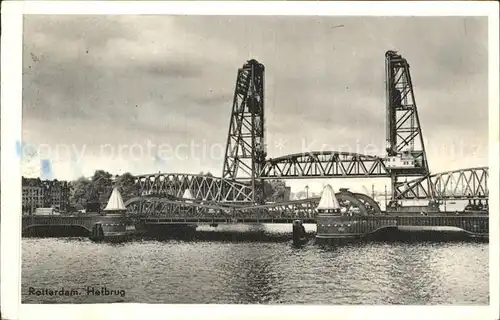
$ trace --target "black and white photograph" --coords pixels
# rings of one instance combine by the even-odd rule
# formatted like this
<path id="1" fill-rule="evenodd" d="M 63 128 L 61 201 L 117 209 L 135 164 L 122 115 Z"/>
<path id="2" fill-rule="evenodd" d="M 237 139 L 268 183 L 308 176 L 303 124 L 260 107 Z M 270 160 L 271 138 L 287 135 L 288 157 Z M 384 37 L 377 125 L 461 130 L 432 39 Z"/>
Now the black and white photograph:
<path id="1" fill-rule="evenodd" d="M 498 318 L 498 290 L 491 287 L 492 276 L 498 281 L 497 262 L 490 261 L 498 226 L 498 169 L 492 169 L 491 152 L 498 152 L 498 138 L 494 144 L 489 135 L 498 135 L 498 120 L 491 119 L 492 97 L 492 62 L 490 37 L 493 15 L 498 27 L 498 4 L 496 14 L 426 15 L 325 15 L 318 9 L 314 14 L 240 13 L 187 14 L 160 12 L 118 14 L 97 12 L 57 13 L 31 13 L 22 15 L 22 95 L 22 105 L 2 105 L 2 139 L 7 131 L 6 109 L 21 108 L 20 131 L 2 143 L 2 215 L 17 215 L 19 235 L 20 306 L 113 304 L 117 309 L 126 304 L 198 305 L 203 304 L 230 305 L 399 306 L 458 306 L 485 307 L 487 319 Z M 4 168 L 6 154 L 20 163 L 17 183 L 3 178 L 9 169 Z M 6 258 L 7 226 L 2 226 L 2 265 Z M 19 212 L 4 212 L 4 201 L 15 202 Z M 3 195 L 20 186 L 12 198 Z M 6 292 L 2 287 L 2 312 Z M 2 87 L 4 83 L 4 64 L 2 60 Z"/>

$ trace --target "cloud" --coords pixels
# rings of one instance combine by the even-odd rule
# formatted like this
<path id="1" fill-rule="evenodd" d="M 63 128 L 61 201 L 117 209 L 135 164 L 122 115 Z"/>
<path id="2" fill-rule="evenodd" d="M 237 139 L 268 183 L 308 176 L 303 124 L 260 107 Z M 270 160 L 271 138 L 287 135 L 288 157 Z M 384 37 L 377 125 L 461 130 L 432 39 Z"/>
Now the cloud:
<path id="1" fill-rule="evenodd" d="M 425 137 L 437 145 L 465 144 L 487 146 L 487 19 L 456 17 L 306 17 L 210 16 L 30 16 L 25 17 L 23 65 L 23 139 L 39 144 L 86 146 L 89 157 L 81 171 L 102 166 L 95 156 L 102 145 L 143 144 L 147 141 L 174 146 L 194 142 L 212 146 L 225 146 L 237 70 L 247 59 L 256 58 L 266 66 L 265 97 L 266 125 L 270 157 L 299 152 L 303 141 L 314 141 L 331 146 L 376 144 L 383 147 L 385 140 L 385 113 L 384 54 L 387 49 L 397 49 L 409 62 L 421 122 Z M 182 161 L 159 161 L 153 157 L 146 163 L 109 162 L 110 170 L 137 170 L 144 174 L 145 169 L 168 171 L 211 171 L 217 175 L 222 165 L 221 159 L 193 158 L 189 169 Z M 429 148 L 432 169 L 446 169 L 449 164 L 460 167 L 471 163 L 486 164 L 487 151 L 486 146 L 466 160 L 456 156 L 439 157 L 439 148 Z M 288 142 L 282 150 L 275 150 L 273 139 L 285 137 Z M 53 171 L 56 176 L 58 163 L 53 162 Z"/>
<path id="2" fill-rule="evenodd" d="M 141 66 L 137 71 L 138 72 L 162 78 L 175 78 L 173 79 L 183 78 L 200 77 L 202 74 L 201 65 L 190 64 L 183 61 L 179 63 L 166 62 L 149 64 L 145 66 Z"/>

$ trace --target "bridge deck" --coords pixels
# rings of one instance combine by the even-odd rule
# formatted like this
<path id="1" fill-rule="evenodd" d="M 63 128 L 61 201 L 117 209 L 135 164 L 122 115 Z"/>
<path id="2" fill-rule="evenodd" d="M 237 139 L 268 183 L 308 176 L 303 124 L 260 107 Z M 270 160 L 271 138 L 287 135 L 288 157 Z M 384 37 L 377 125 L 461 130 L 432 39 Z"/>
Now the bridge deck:
<path id="1" fill-rule="evenodd" d="M 142 220 L 148 224 L 187 224 L 185 223 L 194 224 L 210 224 L 214 223 L 219 224 L 285 224 L 290 224 L 298 218 L 267 218 L 259 217 L 237 218 L 206 217 L 194 218 L 172 217 L 170 218 L 146 218 Z M 307 218 L 305 219 L 300 219 L 305 223 L 312 224 L 316 223 L 316 218 Z"/>
<path id="2" fill-rule="evenodd" d="M 135 217 L 137 222 L 144 222 L 148 224 L 206 224 L 217 223 L 221 224 L 250 223 L 255 223 L 259 224 L 264 223 L 275 224 L 291 223 L 295 220 L 299 219 L 306 223 L 316 223 L 316 217 L 311 215 L 310 217 L 302 217 L 289 215 L 265 216 L 254 215 L 240 216 L 211 216 L 205 215 L 196 217 L 178 216 L 153 216 Z M 489 214 L 471 213 L 457 214 L 453 212 L 443 212 L 431 214 L 425 216 L 417 214 L 404 213 L 398 214 L 394 213 L 379 215 L 357 216 L 346 216 L 345 219 L 372 220 L 394 219 L 398 221 L 398 225 L 420 225 L 424 226 L 435 225 L 443 225 L 443 221 L 481 219 L 487 219 Z M 113 219 L 113 217 L 101 216 L 51 216 L 32 216 L 22 217 L 23 228 L 38 225 L 86 225 L 97 219 L 102 220 Z"/>

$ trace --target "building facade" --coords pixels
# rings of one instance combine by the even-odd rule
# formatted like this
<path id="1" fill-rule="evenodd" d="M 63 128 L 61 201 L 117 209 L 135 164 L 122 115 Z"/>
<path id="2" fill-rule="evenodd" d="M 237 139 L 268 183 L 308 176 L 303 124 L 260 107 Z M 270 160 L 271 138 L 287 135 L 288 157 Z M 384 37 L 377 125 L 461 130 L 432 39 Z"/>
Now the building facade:
<path id="1" fill-rule="evenodd" d="M 30 213 L 34 212 L 36 208 L 43 207 L 43 188 L 39 186 L 24 186 L 23 184 L 22 191 L 22 205 L 23 213 Z"/>
<path id="2" fill-rule="evenodd" d="M 37 208 L 46 207 L 44 208 L 51 207 L 63 211 L 68 210 L 70 193 L 70 185 L 67 181 L 49 180 L 44 180 L 22 177 L 22 207 L 23 213 L 32 214 Z"/>

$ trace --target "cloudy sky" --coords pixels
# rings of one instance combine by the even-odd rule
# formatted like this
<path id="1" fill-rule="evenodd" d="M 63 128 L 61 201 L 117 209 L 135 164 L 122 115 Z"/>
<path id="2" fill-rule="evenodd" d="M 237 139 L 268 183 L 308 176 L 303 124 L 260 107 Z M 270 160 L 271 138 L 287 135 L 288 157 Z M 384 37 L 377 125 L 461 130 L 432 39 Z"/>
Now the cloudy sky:
<path id="1" fill-rule="evenodd" d="M 104 169 L 114 173 L 191 172 L 209 171 L 220 176 L 237 70 L 247 59 L 254 58 L 266 66 L 265 98 L 268 156 L 274 157 L 292 153 L 324 149 L 362 152 L 370 144 L 370 153 L 384 155 L 385 127 L 384 55 L 386 50 L 397 50 L 409 61 L 431 172 L 487 165 L 488 121 L 487 18 L 312 17 L 121 16 L 54 16 L 26 16 L 24 24 L 23 105 L 24 175 L 40 176 L 40 160 L 50 159 L 53 178 L 72 179 L 82 175 L 89 176 L 97 169 Z M 304 183 L 292 182 L 292 187 L 300 188 Z"/>

